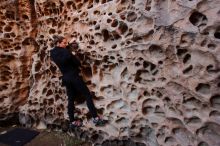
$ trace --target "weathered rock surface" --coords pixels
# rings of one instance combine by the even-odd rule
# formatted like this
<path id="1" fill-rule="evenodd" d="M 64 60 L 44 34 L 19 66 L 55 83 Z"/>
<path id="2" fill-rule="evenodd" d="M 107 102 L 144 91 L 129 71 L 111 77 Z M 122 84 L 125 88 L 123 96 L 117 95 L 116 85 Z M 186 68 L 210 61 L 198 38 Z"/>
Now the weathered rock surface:
<path id="1" fill-rule="evenodd" d="M 220 1 L 214 0 L 92 0 L 0 0 L 0 8 L 0 120 L 4 120 L 18 113 L 20 120 L 23 125 L 44 128 L 62 125 L 67 118 L 66 109 L 66 99 L 65 88 L 61 87 L 60 74 L 56 66 L 50 60 L 50 52 L 53 35 L 65 35 L 69 38 L 76 36 L 81 48 L 75 52 L 81 59 L 83 66 L 83 76 L 89 88 L 95 95 L 95 104 L 101 114 L 109 120 L 109 124 L 104 127 L 98 128 L 93 126 L 85 103 L 77 103 L 78 114 L 87 124 L 77 136 L 84 138 L 89 138 L 96 144 L 107 145 L 111 143 L 115 145 L 178 146 L 220 146 L 220 140 L 220 6 Z"/>

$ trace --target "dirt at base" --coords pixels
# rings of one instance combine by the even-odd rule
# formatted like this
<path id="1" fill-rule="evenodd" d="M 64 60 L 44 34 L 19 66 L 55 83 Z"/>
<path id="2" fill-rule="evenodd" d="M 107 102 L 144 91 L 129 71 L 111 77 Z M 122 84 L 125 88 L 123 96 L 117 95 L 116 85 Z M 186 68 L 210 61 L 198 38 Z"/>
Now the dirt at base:
<path id="1" fill-rule="evenodd" d="M 36 130 L 39 131 L 41 133 L 33 139 L 28 143 L 24 146 L 91 146 L 91 144 L 89 143 L 87 143 L 78 139 L 68 135 L 67 133 L 55 131 L 43 130 Z M 15 127 L 15 126 L 11 127 L 0 127 L 0 134 L 6 131 L 8 131 Z M 7 145 L 0 143 L 0 146 L 9 146 Z M 37 129 L 33 129 L 35 130 Z"/>

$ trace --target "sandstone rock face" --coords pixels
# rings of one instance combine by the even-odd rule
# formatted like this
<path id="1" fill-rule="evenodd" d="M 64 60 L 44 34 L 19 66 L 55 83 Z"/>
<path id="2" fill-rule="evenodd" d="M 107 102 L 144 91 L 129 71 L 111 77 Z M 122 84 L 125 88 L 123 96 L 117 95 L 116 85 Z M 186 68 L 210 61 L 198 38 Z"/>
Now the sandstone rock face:
<path id="1" fill-rule="evenodd" d="M 88 86 L 95 96 L 94 100 L 100 114 L 109 120 L 109 124 L 104 127 L 97 128 L 93 125 L 85 103 L 78 103 L 76 107 L 78 116 L 82 118 L 86 124 L 82 131 L 78 131 L 78 136 L 85 139 L 90 139 L 96 145 L 107 145 L 111 144 L 118 145 L 159 146 L 220 146 L 220 140 L 220 17 L 220 1 L 216 0 L 95 0 L 37 0 L 33 1 L 23 0 L 1 0 L 0 5 L 0 43 L 0 119 L 5 120 L 15 113 L 19 114 L 20 122 L 26 126 L 33 126 L 40 128 L 61 126 L 67 118 L 66 109 L 67 100 L 65 88 L 61 86 L 60 73 L 55 64 L 50 61 L 50 52 L 53 35 L 65 35 L 69 39 L 75 35 L 80 45 L 80 50 L 73 50 L 81 60 L 83 65 L 82 74 Z"/>

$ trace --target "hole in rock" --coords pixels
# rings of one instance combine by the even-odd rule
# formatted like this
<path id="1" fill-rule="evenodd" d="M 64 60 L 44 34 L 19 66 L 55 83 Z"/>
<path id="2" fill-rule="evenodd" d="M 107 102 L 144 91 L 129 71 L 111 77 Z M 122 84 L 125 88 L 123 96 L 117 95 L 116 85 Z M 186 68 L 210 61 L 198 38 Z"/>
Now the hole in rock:
<path id="1" fill-rule="evenodd" d="M 213 50 L 214 49 L 216 48 L 216 45 L 214 44 L 208 44 L 208 48 Z"/>
<path id="2" fill-rule="evenodd" d="M 163 63 L 163 61 L 158 61 L 158 64 L 162 65 Z"/>
<path id="3" fill-rule="evenodd" d="M 135 62 L 135 66 L 138 66 L 136 67 L 140 66 L 140 63 L 139 62 Z"/>
<path id="4" fill-rule="evenodd" d="M 87 77 L 92 77 L 92 71 L 91 67 L 84 67 L 86 68 L 82 68 L 82 70 L 83 74 Z"/>
<path id="5" fill-rule="evenodd" d="M 205 142 L 201 142 L 197 145 L 200 146 L 210 146 Z"/>
<path id="6" fill-rule="evenodd" d="M 137 14 L 134 12 L 128 12 L 127 16 L 127 20 L 128 22 L 132 22 L 136 20 L 137 18 Z"/>
<path id="7" fill-rule="evenodd" d="M 102 40 L 106 42 L 109 38 L 110 36 L 109 35 L 109 31 L 105 29 L 102 30 L 102 35 L 104 40 Z"/>
<path id="8" fill-rule="evenodd" d="M 196 131 L 196 134 L 202 136 L 207 136 L 211 138 L 215 137 L 219 137 L 216 139 L 219 139 L 220 131 L 220 125 L 216 123 L 212 122 L 208 122 L 204 123 L 202 127 Z"/>
<path id="9" fill-rule="evenodd" d="M 183 60 L 183 63 L 187 63 L 187 60 L 188 62 L 191 58 L 191 55 L 190 54 L 186 54 Z"/>
<path id="10" fill-rule="evenodd" d="M 11 19 L 15 19 L 15 12 L 11 11 L 6 11 L 5 16 L 7 17 L 5 18 Z"/>
<path id="11" fill-rule="evenodd" d="M 146 68 L 151 64 L 147 61 L 144 61 L 143 63 L 143 67 Z"/>
<path id="12" fill-rule="evenodd" d="M 90 45 L 94 45 L 95 43 L 95 41 L 94 40 L 90 40 L 89 43 Z"/>
<path id="13" fill-rule="evenodd" d="M 151 74 L 154 76 L 158 73 L 160 72 L 157 70 L 156 70 Z M 154 80 L 155 80 L 155 79 L 154 78 Z"/>
<path id="14" fill-rule="evenodd" d="M 192 71 L 193 67 L 191 64 L 190 66 L 183 70 L 183 74 L 191 73 L 189 72 Z"/>
<path id="15" fill-rule="evenodd" d="M 147 0 L 146 2 L 145 9 L 146 11 L 150 11 L 151 9 L 151 4 L 152 0 Z"/>
<path id="16" fill-rule="evenodd" d="M 46 96 L 49 96 L 53 94 L 52 90 L 50 90 L 52 89 L 48 90 Z"/>
<path id="17" fill-rule="evenodd" d="M 93 8 L 93 4 L 89 4 L 91 5 L 88 5 L 87 9 L 89 9 Z"/>
<path id="18" fill-rule="evenodd" d="M 4 98 L 1 98 L 0 96 L 0 102 L 3 103 L 4 102 Z"/>
<path id="19" fill-rule="evenodd" d="M 54 29 L 50 29 L 49 32 L 49 34 L 53 34 L 57 31 Z"/>
<path id="20" fill-rule="evenodd" d="M 166 103 L 170 103 L 171 101 L 169 97 L 166 97 L 162 100 Z"/>
<path id="21" fill-rule="evenodd" d="M 146 106 L 148 107 L 143 107 L 142 109 L 142 113 L 145 115 L 149 113 L 153 113 L 154 112 L 154 108 L 150 106 Z"/>
<path id="22" fill-rule="evenodd" d="M 111 23 L 113 21 L 111 19 L 107 19 L 107 23 Z"/>
<path id="23" fill-rule="evenodd" d="M 120 20 L 119 28 L 118 26 L 119 31 L 123 34 L 128 30 L 128 28 L 127 24 L 121 21 Z"/>
<path id="24" fill-rule="evenodd" d="M 7 33 L 5 33 L 4 36 L 6 38 L 10 38 L 10 35 Z"/>
<path id="25" fill-rule="evenodd" d="M 100 25 L 98 24 L 99 25 L 95 25 L 95 30 L 99 30 L 100 29 Z"/>
<path id="26" fill-rule="evenodd" d="M 152 56 L 158 58 L 162 57 L 163 53 L 163 51 L 161 47 L 157 45 L 152 45 L 149 47 L 149 51 Z"/>
<path id="27" fill-rule="evenodd" d="M 166 143 L 172 143 L 176 141 L 173 137 L 166 137 L 164 141 Z"/>
<path id="28" fill-rule="evenodd" d="M 26 20 L 28 20 L 30 18 L 26 15 L 22 15 L 22 18 Z"/>
<path id="29" fill-rule="evenodd" d="M 209 84 L 199 83 L 195 89 L 197 93 L 198 92 L 199 92 L 203 94 L 209 94 L 210 92 L 210 85 Z"/>
<path id="30" fill-rule="evenodd" d="M 118 20 L 114 19 L 111 25 L 113 27 L 117 27 L 118 23 Z"/>
<path id="31" fill-rule="evenodd" d="M 220 106 L 220 95 L 217 94 L 217 95 L 212 96 L 210 100 L 211 106 L 215 108 L 218 108 L 219 110 Z"/>
<path id="32" fill-rule="evenodd" d="M 116 40 L 122 37 L 115 31 L 113 31 L 112 34 L 114 39 Z"/>
<path id="33" fill-rule="evenodd" d="M 215 73 L 219 72 L 219 69 L 215 69 L 213 65 L 212 66 L 211 64 L 207 66 L 206 69 L 208 73 Z"/>
<path id="34" fill-rule="evenodd" d="M 214 33 L 214 37 L 218 39 L 220 39 L 220 28 Z"/>
<path id="35" fill-rule="evenodd" d="M 201 46 L 204 47 L 206 45 L 207 41 L 206 39 L 201 42 Z"/>
<path id="36" fill-rule="evenodd" d="M 209 115 L 209 117 L 216 117 L 216 118 L 220 117 L 220 112 L 215 110 L 213 111 L 211 111 Z"/>
<path id="37" fill-rule="evenodd" d="M 202 120 L 201 122 L 201 119 L 195 116 L 193 117 L 192 117 L 188 119 L 186 119 L 186 123 L 189 124 L 201 124 Z"/>
<path id="38" fill-rule="evenodd" d="M 128 121 L 129 120 L 123 117 L 120 118 L 115 121 L 117 124 L 127 124 Z"/>
<path id="39" fill-rule="evenodd" d="M 156 65 L 151 63 L 150 70 L 153 71 L 156 67 Z"/>
<path id="40" fill-rule="evenodd" d="M 12 29 L 12 27 L 10 26 L 5 26 L 4 31 L 6 32 L 10 32 Z"/>
<path id="41" fill-rule="evenodd" d="M 206 22 L 208 20 L 206 16 L 199 12 L 193 12 L 189 18 L 189 20 L 193 25 L 197 26 L 203 24 L 201 23 L 205 21 Z"/>
<path id="42" fill-rule="evenodd" d="M 106 3 L 106 0 L 102 0 L 101 3 L 102 4 Z"/>
<path id="43" fill-rule="evenodd" d="M 117 46 L 117 44 L 114 44 L 112 47 L 112 49 L 115 49 Z"/>
<path id="44" fill-rule="evenodd" d="M 48 105 L 51 106 L 54 104 L 54 99 L 52 98 L 51 97 L 48 101 Z"/>
<path id="45" fill-rule="evenodd" d="M 186 99 L 183 101 L 183 104 L 191 105 L 189 106 L 195 107 L 199 107 L 201 105 L 201 101 L 200 101 L 194 97 L 190 97 L 192 98 Z"/>
<path id="46" fill-rule="evenodd" d="M 206 69 L 208 72 L 212 70 L 213 70 L 213 64 L 212 66 L 211 64 L 207 66 Z"/>

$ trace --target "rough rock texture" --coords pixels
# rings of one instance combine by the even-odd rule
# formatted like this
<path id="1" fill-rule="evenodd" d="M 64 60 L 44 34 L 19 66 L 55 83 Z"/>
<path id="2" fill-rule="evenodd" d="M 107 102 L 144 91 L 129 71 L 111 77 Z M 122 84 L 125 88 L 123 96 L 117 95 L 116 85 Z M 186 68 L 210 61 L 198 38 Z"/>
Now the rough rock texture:
<path id="1" fill-rule="evenodd" d="M 167 146 L 220 146 L 220 140 L 220 17 L 220 0 L 68 0 L 0 0 L 0 8 L 0 117 L 1 121 L 19 113 L 20 122 L 27 126 L 34 126 L 40 128 L 61 126 L 67 118 L 66 112 L 66 99 L 65 88 L 61 87 L 60 74 L 55 64 L 51 63 L 49 51 L 51 48 L 52 36 L 57 34 L 66 35 L 69 39 L 76 35 L 81 48 L 75 52 L 81 59 L 83 66 L 83 76 L 88 86 L 95 96 L 95 103 L 100 113 L 109 119 L 109 124 L 104 127 L 96 128 L 92 123 L 85 103 L 77 103 L 77 113 L 86 121 L 86 126 L 80 131 L 75 132 L 78 137 L 92 140 L 95 145 L 121 145 L 156 146 L 160 145 Z"/>

